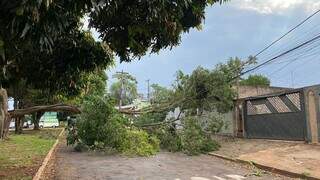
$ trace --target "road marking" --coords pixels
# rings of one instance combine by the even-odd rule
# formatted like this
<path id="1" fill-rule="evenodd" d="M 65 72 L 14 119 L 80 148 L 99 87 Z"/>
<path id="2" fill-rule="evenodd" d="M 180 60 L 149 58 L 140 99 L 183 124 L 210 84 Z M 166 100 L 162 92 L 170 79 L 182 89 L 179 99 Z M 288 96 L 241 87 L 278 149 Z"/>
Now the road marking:
<path id="1" fill-rule="evenodd" d="M 216 176 L 212 176 L 215 178 L 219 180 L 225 180 L 227 179 Z"/>
<path id="2" fill-rule="evenodd" d="M 210 180 L 210 179 L 202 177 L 191 177 L 191 180 Z"/>
<path id="3" fill-rule="evenodd" d="M 245 177 L 238 175 L 226 175 L 227 177 L 237 180 L 241 180 L 245 179 Z"/>

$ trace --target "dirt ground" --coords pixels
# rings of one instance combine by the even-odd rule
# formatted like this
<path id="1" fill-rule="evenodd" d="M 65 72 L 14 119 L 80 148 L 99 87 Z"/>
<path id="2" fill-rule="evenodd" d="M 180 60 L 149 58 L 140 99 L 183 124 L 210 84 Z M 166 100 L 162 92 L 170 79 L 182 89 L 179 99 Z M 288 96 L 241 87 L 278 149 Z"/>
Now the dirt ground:
<path id="1" fill-rule="evenodd" d="M 60 144 L 58 148 L 55 160 L 55 170 L 50 172 L 55 172 L 54 179 L 61 180 L 83 179 L 88 180 L 94 179 L 113 180 L 180 180 L 185 180 L 189 179 L 194 180 L 224 180 L 229 179 L 233 180 L 252 179 L 264 179 L 268 180 L 273 179 L 290 179 L 280 176 L 266 173 L 260 170 L 248 166 L 244 166 L 231 162 L 222 160 L 208 155 L 194 156 L 190 156 L 180 153 L 160 152 L 158 155 L 150 157 L 138 157 L 130 158 L 118 155 L 105 155 L 94 153 L 81 153 L 75 152 L 64 144 Z"/>
<path id="2" fill-rule="evenodd" d="M 222 146 L 219 151 L 214 152 L 214 153 L 225 156 L 243 160 L 260 164 L 265 166 L 274 168 L 285 171 L 308 176 L 314 177 L 320 179 L 320 145 L 314 145 L 306 144 L 303 142 L 277 141 L 266 140 L 260 139 L 242 139 L 236 138 L 218 137 L 214 137 L 219 141 Z"/>
<path id="3" fill-rule="evenodd" d="M 320 146 L 310 145 L 295 145 L 297 146 L 281 147 L 269 149 L 264 150 L 253 153 L 244 154 L 239 157 L 239 159 L 252 161 L 261 164 L 265 166 L 273 167 L 295 173 L 313 177 L 320 179 Z"/>
<path id="4" fill-rule="evenodd" d="M 274 140 L 254 139 L 249 139 L 237 138 L 221 136 L 215 136 L 217 137 L 213 137 L 213 139 L 217 140 L 221 146 L 221 148 L 217 151 L 215 151 L 215 153 L 223 155 L 234 158 L 236 158 L 243 154 L 253 153 L 264 150 L 273 148 L 288 147 L 292 147 L 300 144 L 304 144 L 303 142 L 295 141 L 282 141 Z"/>

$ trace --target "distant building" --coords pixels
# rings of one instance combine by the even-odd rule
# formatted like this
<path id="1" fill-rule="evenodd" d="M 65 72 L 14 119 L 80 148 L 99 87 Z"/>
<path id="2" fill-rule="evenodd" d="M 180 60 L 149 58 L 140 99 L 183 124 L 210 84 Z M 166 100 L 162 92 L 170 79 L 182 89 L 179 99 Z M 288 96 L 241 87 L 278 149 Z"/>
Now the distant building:
<path id="1" fill-rule="evenodd" d="M 253 97 L 267 94 L 281 92 L 286 90 L 290 90 L 291 88 L 282 87 L 264 86 L 245 86 L 239 85 L 241 86 L 235 86 L 233 87 L 236 91 L 238 95 L 236 99 L 234 101 L 234 106 L 233 110 L 228 113 L 223 114 L 227 126 L 229 126 L 222 129 L 222 133 L 234 136 L 243 136 L 243 125 L 244 121 L 243 120 L 244 116 L 243 111 L 243 107 L 244 99 L 249 97 Z"/>

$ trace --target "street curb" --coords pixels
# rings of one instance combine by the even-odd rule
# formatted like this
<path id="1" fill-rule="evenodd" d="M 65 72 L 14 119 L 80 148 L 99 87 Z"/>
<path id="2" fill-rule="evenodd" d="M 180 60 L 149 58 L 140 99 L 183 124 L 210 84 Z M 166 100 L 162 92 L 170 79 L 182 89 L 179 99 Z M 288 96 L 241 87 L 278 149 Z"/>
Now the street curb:
<path id="1" fill-rule="evenodd" d="M 211 152 L 207 154 L 221 159 L 222 159 L 234 162 L 248 165 L 252 165 L 260 169 L 268 171 L 274 173 L 290 177 L 295 178 L 307 179 L 312 180 L 320 180 L 320 178 L 315 177 L 306 175 L 293 172 L 280 169 L 277 168 L 264 165 L 252 161 L 248 161 L 236 158 L 233 158 L 215 153 Z"/>
<path id="2" fill-rule="evenodd" d="M 49 161 L 52 159 L 52 155 L 55 151 L 59 142 L 60 137 L 61 137 L 65 130 L 66 129 L 63 129 L 58 136 L 55 142 L 55 143 L 50 150 L 43 161 L 42 164 L 33 178 L 33 180 L 40 180 L 45 170 L 46 166 L 47 166 Z"/>

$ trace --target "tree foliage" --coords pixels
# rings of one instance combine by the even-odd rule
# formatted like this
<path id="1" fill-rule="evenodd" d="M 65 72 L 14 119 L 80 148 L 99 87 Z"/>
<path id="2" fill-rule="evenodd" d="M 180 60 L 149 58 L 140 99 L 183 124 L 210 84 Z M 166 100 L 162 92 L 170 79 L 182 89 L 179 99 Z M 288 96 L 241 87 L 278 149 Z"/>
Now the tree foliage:
<path id="1" fill-rule="evenodd" d="M 38 89 L 49 89 L 51 94 L 57 93 L 55 94 L 78 95 L 80 92 L 82 87 L 83 81 L 82 79 L 84 74 L 96 71 L 98 69 L 102 70 L 113 63 L 113 57 L 104 46 L 104 45 L 98 42 L 95 42 L 90 33 L 86 32 L 81 32 L 76 35 L 67 39 L 61 39 L 52 49 L 53 53 L 49 54 L 38 52 L 28 52 L 31 54 L 26 54 L 24 61 L 29 59 L 30 62 L 26 64 L 20 63 L 11 71 L 14 75 L 14 78 L 19 77 L 23 77 L 26 79 L 27 83 Z M 38 61 L 32 60 L 34 59 L 38 59 Z M 46 63 L 42 63 L 43 60 Z"/>
<path id="2" fill-rule="evenodd" d="M 223 0 L 182 0 L 174 1 L 168 0 L 162 1 L 118 0 L 114 1 L 88 0 L 18 0 L 14 1 L 8 0 L 1 0 L 0 5 L 0 86 L 6 88 L 12 87 L 12 82 L 23 80 L 27 81 L 27 87 L 31 86 L 36 89 L 43 90 L 51 94 L 75 96 L 81 93 L 81 77 L 83 72 L 92 72 L 97 69 L 104 69 L 113 62 L 113 53 L 119 56 L 122 61 L 129 61 L 142 56 L 150 49 L 153 54 L 163 48 L 177 46 L 180 42 L 181 34 L 192 28 L 200 26 L 204 18 L 206 6 Z M 89 15 L 89 24 L 100 32 L 103 42 L 95 42 L 89 34 L 82 30 L 81 20 L 85 15 Z"/>
<path id="3" fill-rule="evenodd" d="M 112 62 L 111 52 L 115 52 L 124 61 L 130 61 L 134 58 L 138 58 L 145 54 L 150 47 L 151 52 L 157 52 L 163 48 L 177 46 L 180 41 L 181 34 L 192 28 L 200 26 L 204 18 L 204 11 L 206 6 L 223 0 L 179 1 L 149 1 L 127 0 L 105 1 L 95 0 L 91 1 L 83 0 L 76 1 L 70 0 L 43 0 L 29 1 L 19 0 L 15 1 L 3 0 L 0 4 L 0 50 L 1 60 L 0 65 L 1 71 L 1 86 L 8 87 L 13 80 L 25 79 L 37 88 L 48 88 L 52 91 L 65 91 L 72 95 L 79 92 L 75 85 L 79 79 L 79 74 L 84 71 L 91 71 L 97 67 L 104 68 Z M 89 24 L 100 32 L 103 43 L 95 42 L 87 33 L 81 30 L 81 20 L 87 14 L 89 18 Z"/>
<path id="4" fill-rule="evenodd" d="M 80 106 L 81 106 L 84 101 L 85 101 L 87 97 L 94 96 L 103 96 L 106 94 L 107 90 L 107 82 L 108 78 L 104 70 L 102 69 L 97 69 L 92 72 L 84 72 L 80 74 L 79 79 L 77 84 L 75 84 L 76 88 L 78 89 L 78 93 L 74 96 L 69 96 L 64 93 L 61 93 L 57 95 L 57 99 L 60 101 L 65 102 L 69 104 L 74 104 Z"/>
<path id="5" fill-rule="evenodd" d="M 75 144 L 76 149 L 81 150 L 81 148 L 86 147 L 93 150 L 112 151 L 119 152 L 128 155 L 148 156 L 156 153 L 159 149 L 159 141 L 156 137 L 148 135 L 145 131 L 131 127 L 128 119 L 115 111 L 114 105 L 109 97 L 103 96 L 90 96 L 90 99 L 85 100 L 82 112 L 80 116 L 77 120 L 74 127 L 69 127 L 67 140 L 69 145 Z"/>
<path id="6" fill-rule="evenodd" d="M 187 154 L 192 155 L 197 155 L 201 153 L 204 153 L 216 150 L 220 147 L 217 143 L 211 139 L 210 134 L 206 134 L 206 133 L 201 126 L 197 120 L 196 117 L 188 117 L 183 120 L 183 130 L 181 133 L 181 140 L 182 148 Z"/>
<path id="7" fill-rule="evenodd" d="M 143 55 L 151 48 L 151 52 L 158 52 L 161 48 L 172 47 L 178 45 L 180 41 L 182 32 L 187 32 L 191 28 L 200 26 L 204 18 L 205 8 L 207 5 L 222 0 L 201 0 L 199 1 L 195 0 L 187 1 L 189 0 L 170 1 L 172 0 L 158 1 L 121 0 L 116 1 L 110 1 L 108 5 L 104 4 L 98 5 L 92 13 L 90 13 L 90 26 L 96 28 L 101 35 L 101 38 L 110 45 L 110 48 L 114 50 L 120 57 L 122 61 L 129 61 L 135 57 L 140 57 Z"/>
<path id="8" fill-rule="evenodd" d="M 246 79 L 242 79 L 240 82 L 240 85 L 255 86 L 270 86 L 270 80 L 265 76 L 257 74 L 258 75 L 249 75 Z"/>
<path id="9" fill-rule="evenodd" d="M 201 67 L 196 68 L 191 74 L 186 74 L 181 71 L 177 72 L 173 87 L 169 92 L 164 88 L 158 86 L 154 86 L 158 94 L 156 99 L 159 99 L 158 103 L 152 104 L 155 106 L 154 111 L 148 111 L 133 121 L 138 125 L 147 128 L 149 132 L 156 135 L 160 140 L 161 147 L 170 151 L 183 151 L 188 154 L 195 155 L 215 150 L 219 148 L 218 144 L 210 138 L 210 135 L 219 132 L 224 125 L 224 121 L 220 113 L 224 113 L 230 111 L 233 107 L 233 102 L 236 97 L 236 93 L 233 88 L 238 76 L 242 73 L 246 65 L 249 65 L 255 62 L 255 58 L 249 57 L 248 61 L 243 61 L 238 58 L 230 58 L 226 63 L 217 64 L 213 69 L 209 69 Z M 169 111 L 179 107 L 180 111 L 179 116 L 170 118 L 161 115 L 161 112 L 165 114 Z M 158 111 L 155 109 L 162 109 Z"/>
<path id="10" fill-rule="evenodd" d="M 83 107 L 82 113 L 77 123 L 78 133 L 79 139 L 83 143 L 89 146 L 93 146 L 97 143 L 102 143 L 106 146 L 112 147 L 116 149 L 120 147 L 120 143 L 122 139 L 124 139 L 126 119 L 125 119 L 118 115 L 116 113 L 112 103 L 108 103 L 109 99 L 107 98 L 100 99 L 100 97 L 93 96 L 90 100 L 83 102 L 85 103 Z"/>
<path id="11" fill-rule="evenodd" d="M 127 0 L 105 1 L 95 0 L 91 1 L 81 0 L 77 1 L 69 0 L 57 0 L 53 1 L 45 0 L 28 1 L 18 0 L 17 1 L 3 0 L 0 5 L 0 49 L 2 60 L 1 67 L 7 67 L 17 63 L 16 59 L 24 57 L 24 52 L 29 49 L 44 52 L 52 52 L 54 46 L 59 43 L 59 39 L 67 40 L 66 34 L 77 34 L 79 30 L 80 20 L 85 14 L 89 14 L 89 22 L 90 26 L 95 28 L 100 32 L 102 40 L 124 61 L 129 61 L 136 57 L 142 57 L 151 47 L 151 52 L 157 52 L 161 49 L 178 45 L 180 41 L 181 34 L 192 28 L 200 26 L 204 18 L 205 10 L 206 6 L 222 0 L 204 0 L 200 1 L 192 0 L 172 1 L 168 0 L 162 1 L 149 1 Z M 42 63 L 47 61 L 39 59 Z"/>
<path id="12" fill-rule="evenodd" d="M 151 103 L 155 104 L 159 104 L 164 103 L 169 101 L 171 97 L 173 92 L 172 90 L 165 87 L 161 86 L 158 84 L 152 84 L 151 87 L 152 90 L 151 95 Z"/>
<path id="13" fill-rule="evenodd" d="M 124 105 L 130 104 L 132 103 L 134 99 L 136 99 L 138 94 L 137 91 L 137 82 L 134 76 L 130 75 L 131 74 L 125 73 L 120 72 L 115 74 L 112 76 L 118 80 L 112 84 L 110 88 L 110 95 L 115 98 L 118 103 L 119 101 L 119 104 Z M 121 104 L 120 102 L 121 99 Z"/>
<path id="14" fill-rule="evenodd" d="M 183 100 L 181 105 L 180 105 L 182 109 L 188 109 L 194 112 L 194 114 L 197 109 L 200 113 L 205 110 L 209 111 L 214 109 L 223 112 L 228 110 L 232 107 L 232 103 L 235 96 L 235 92 L 231 87 L 231 83 L 228 83 L 229 74 L 227 74 L 219 67 L 213 70 L 209 70 L 201 67 L 199 67 L 190 74 L 192 75 L 184 75 L 181 71 L 177 76 L 175 96 Z"/>

